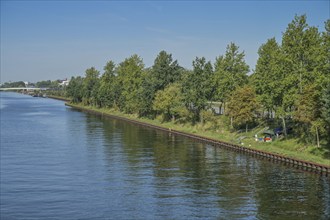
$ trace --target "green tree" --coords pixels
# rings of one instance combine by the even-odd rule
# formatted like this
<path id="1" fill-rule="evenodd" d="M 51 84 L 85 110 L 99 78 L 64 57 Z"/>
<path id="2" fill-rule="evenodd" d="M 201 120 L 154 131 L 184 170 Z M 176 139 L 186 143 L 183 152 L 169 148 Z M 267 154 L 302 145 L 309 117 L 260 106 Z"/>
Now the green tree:
<path id="1" fill-rule="evenodd" d="M 231 117 L 233 125 L 239 126 L 244 125 L 246 126 L 246 133 L 248 129 L 248 124 L 254 121 L 259 105 L 257 101 L 255 92 L 253 88 L 249 86 L 242 86 L 244 87 L 239 87 L 233 92 L 229 102 L 228 105 L 228 115 Z"/>
<path id="2" fill-rule="evenodd" d="M 155 91 L 162 90 L 168 85 L 177 81 L 181 78 L 181 75 L 182 69 L 179 65 L 177 61 L 178 60 L 173 61 L 172 56 L 172 54 L 169 54 L 164 51 L 161 51 L 156 58 L 154 62 L 154 64 L 151 69 L 154 82 Z"/>
<path id="3" fill-rule="evenodd" d="M 321 98 L 322 102 L 322 110 L 321 108 L 322 114 L 322 118 L 324 122 L 326 130 L 328 131 L 327 133 L 328 145 L 330 145 L 330 83 L 329 81 L 327 87 L 323 90 Z"/>
<path id="4" fill-rule="evenodd" d="M 325 30 L 322 34 L 322 41 L 321 45 L 322 51 L 322 70 L 323 74 L 329 76 L 330 72 L 330 19 L 328 19 L 325 23 Z"/>
<path id="5" fill-rule="evenodd" d="M 311 84 L 304 87 L 303 93 L 299 95 L 296 104 L 297 107 L 294 113 L 294 119 L 298 124 L 297 129 L 300 133 L 302 139 L 308 141 L 310 137 L 314 134 L 318 148 L 320 145 L 319 138 L 320 134 L 320 130 L 322 131 L 325 129 L 322 129 L 323 125 L 321 118 L 322 111 L 321 113 L 322 108 L 320 100 L 321 96 L 320 91 L 315 85 Z"/>
<path id="6" fill-rule="evenodd" d="M 260 47 L 258 51 L 259 57 L 256 66 L 256 70 L 251 76 L 251 81 L 256 90 L 257 96 L 262 106 L 268 113 L 272 113 L 273 110 L 282 104 L 283 94 L 283 87 L 281 82 L 283 81 L 284 75 L 280 64 L 283 60 L 282 59 L 281 49 L 274 38 L 271 38 L 264 44 Z M 271 114 L 267 114 L 270 116 Z"/>
<path id="7" fill-rule="evenodd" d="M 7 82 L 0 86 L 2 88 L 21 88 L 26 87 L 24 82 L 22 81 L 19 81 L 15 82 Z"/>
<path id="8" fill-rule="evenodd" d="M 176 83 L 177 84 L 171 84 L 167 86 L 164 90 L 160 90 L 156 93 L 154 102 L 153 103 L 153 109 L 163 114 L 163 119 L 166 120 L 171 119 L 174 121 L 177 115 L 178 117 L 180 110 L 183 106 L 183 98 L 180 85 Z"/>
<path id="9" fill-rule="evenodd" d="M 200 116 L 200 112 L 208 106 L 208 101 L 210 100 L 212 92 L 212 88 L 210 85 L 212 81 L 213 77 L 213 70 L 211 62 L 206 62 L 206 59 L 204 57 L 200 58 L 196 57 L 196 58 L 193 62 L 193 71 L 187 71 L 184 77 L 183 82 L 183 88 L 184 101 L 188 110 L 194 114 L 194 122 L 199 120 L 202 121 L 204 120 Z"/>
<path id="10" fill-rule="evenodd" d="M 284 82 L 285 91 L 287 91 L 283 97 L 284 104 L 290 108 L 293 106 L 298 94 L 302 93 L 304 86 L 313 83 L 319 79 L 322 72 L 320 72 L 318 68 L 321 64 L 321 60 L 322 47 L 321 45 L 322 39 L 316 27 L 310 27 L 307 23 L 307 19 L 306 15 L 298 16 L 296 15 L 293 21 L 288 26 L 282 37 L 282 49 L 286 61 L 282 64 L 286 74 Z"/>
<path id="11" fill-rule="evenodd" d="M 78 103 L 82 102 L 83 94 L 83 78 L 79 76 L 77 77 L 72 77 L 67 88 L 67 95 L 72 98 L 71 99 L 73 103 Z"/>
<path id="12" fill-rule="evenodd" d="M 94 67 L 90 67 L 92 68 L 87 69 L 85 73 L 85 77 L 83 81 L 83 103 L 87 105 L 96 104 L 95 101 L 97 94 L 96 90 L 97 92 L 99 81 L 99 71 L 97 71 Z"/>
<path id="13" fill-rule="evenodd" d="M 214 94 L 213 101 L 219 101 L 225 104 L 228 100 L 232 92 L 238 87 L 242 86 L 247 83 L 247 74 L 249 71 L 249 66 L 245 62 L 244 58 L 245 56 L 244 52 L 239 52 L 239 47 L 233 43 L 230 43 L 227 47 L 226 52 L 224 56 L 220 56 L 216 58 L 215 67 L 214 81 L 212 85 L 214 88 Z"/>
<path id="14" fill-rule="evenodd" d="M 320 63 L 317 67 L 317 71 L 321 73 L 318 78 L 317 80 L 317 84 L 321 85 L 323 89 L 327 88 L 330 83 L 330 19 L 328 19 L 325 23 L 325 30 L 322 34 L 321 38 L 322 38 L 321 44 L 321 48 L 320 52 L 321 54 L 320 59 Z"/>
<path id="15" fill-rule="evenodd" d="M 138 91 L 139 107 L 139 116 L 148 116 L 153 118 L 155 116 L 155 112 L 153 110 L 153 102 L 155 95 L 155 90 L 156 92 L 154 80 L 151 69 L 150 68 L 145 70 L 144 70 L 142 74 L 142 81 Z"/>
<path id="16" fill-rule="evenodd" d="M 139 101 L 139 116 L 148 116 L 155 117 L 155 112 L 153 109 L 153 101 L 155 97 L 156 92 L 163 89 L 170 84 L 178 81 L 181 77 L 182 68 L 179 66 L 177 61 L 172 59 L 172 54 L 169 54 L 164 51 L 161 51 L 156 58 L 152 67 L 147 69 L 143 71 L 142 81 L 140 86 L 137 92 Z"/>
<path id="17" fill-rule="evenodd" d="M 98 89 L 98 98 L 101 107 L 113 107 L 115 99 L 115 82 L 116 78 L 115 73 L 115 68 L 116 66 L 114 62 L 110 60 L 107 63 L 104 67 L 104 72 L 100 79 L 100 85 Z"/>
<path id="18" fill-rule="evenodd" d="M 316 27 L 310 27 L 307 23 L 307 19 L 306 15 L 298 16 L 296 15 L 283 34 L 282 39 L 282 45 L 278 54 L 274 59 L 279 62 L 275 62 L 274 68 L 272 68 L 280 80 L 277 82 L 277 86 L 271 88 L 271 105 L 274 105 L 276 109 L 277 117 L 282 119 L 283 125 L 285 128 L 285 118 L 294 114 L 297 116 L 299 112 L 306 112 L 307 106 L 300 106 L 308 103 L 303 102 L 302 97 L 304 97 L 304 88 L 312 86 L 313 88 L 317 89 L 316 93 L 320 93 L 322 87 L 324 86 L 329 73 L 326 69 L 327 61 L 330 57 L 326 55 L 326 35 L 321 35 Z M 311 126 L 316 127 L 320 127 L 321 124 L 319 120 L 311 120 L 308 124 L 307 122 L 303 123 L 304 119 L 300 113 L 299 119 L 295 122 L 303 126 L 298 128 L 298 129 L 302 135 L 305 131 L 309 134 L 314 132 L 310 132 Z M 257 65 L 256 72 L 260 74 L 259 64 L 260 56 Z M 259 97 L 264 93 L 260 93 L 259 87 L 255 83 Z M 318 98 L 318 103 L 314 103 L 315 108 L 320 105 Z M 275 53 L 275 49 L 273 53 L 270 49 L 267 54 Z M 311 135 L 304 135 L 303 140 Z M 270 69 L 269 73 L 273 73 Z M 261 79 L 259 83 L 263 83 Z M 304 132 L 301 131 L 305 128 Z M 266 104 L 262 102 L 264 106 Z"/>
<path id="19" fill-rule="evenodd" d="M 51 80 L 46 80 L 48 81 L 40 81 L 36 83 L 36 87 L 41 88 L 47 88 L 51 87 L 52 83 Z"/>
<path id="20" fill-rule="evenodd" d="M 122 62 L 120 63 L 117 69 L 119 84 L 122 90 L 120 96 L 119 105 L 120 109 L 126 113 L 138 113 L 140 108 L 140 101 L 139 94 L 140 88 L 142 84 L 143 78 L 143 73 L 144 65 L 142 59 L 137 55 L 133 55 L 129 58 L 127 58 Z"/>

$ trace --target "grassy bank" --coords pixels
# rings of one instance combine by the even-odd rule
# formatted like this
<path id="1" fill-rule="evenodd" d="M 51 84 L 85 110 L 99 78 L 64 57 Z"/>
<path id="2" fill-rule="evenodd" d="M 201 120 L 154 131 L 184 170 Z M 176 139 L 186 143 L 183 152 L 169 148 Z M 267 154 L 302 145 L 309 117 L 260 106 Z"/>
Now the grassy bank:
<path id="1" fill-rule="evenodd" d="M 71 99 L 66 97 L 53 95 L 48 95 L 49 98 L 55 99 L 68 102 L 72 100 Z"/>
<path id="2" fill-rule="evenodd" d="M 253 135 L 260 130 L 260 127 L 252 130 L 247 133 L 243 133 L 231 132 L 227 129 L 220 129 L 215 131 L 210 129 L 207 124 L 202 125 L 198 124 L 195 125 L 172 122 L 163 122 L 159 117 L 153 120 L 145 118 L 138 118 L 137 115 L 125 114 L 119 111 L 112 109 L 99 108 L 77 104 L 71 104 L 72 106 L 95 111 L 105 114 L 124 117 L 130 119 L 170 129 L 172 129 L 202 136 L 230 143 L 245 145 L 245 147 L 278 154 L 292 158 L 330 166 L 329 150 L 322 148 L 317 148 L 313 146 L 305 146 L 301 144 L 295 139 L 284 139 L 266 143 L 264 142 L 256 142 Z M 239 143 L 238 139 L 242 139 Z"/>

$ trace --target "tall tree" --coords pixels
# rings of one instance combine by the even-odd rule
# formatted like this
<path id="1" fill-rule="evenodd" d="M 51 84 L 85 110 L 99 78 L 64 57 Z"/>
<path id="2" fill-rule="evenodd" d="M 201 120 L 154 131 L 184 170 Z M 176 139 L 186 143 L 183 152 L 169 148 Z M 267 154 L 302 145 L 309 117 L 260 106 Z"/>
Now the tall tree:
<path id="1" fill-rule="evenodd" d="M 327 87 L 323 90 L 321 98 L 322 102 L 322 107 L 321 112 L 322 110 L 322 116 L 325 126 L 325 127 L 328 132 L 327 134 L 328 144 L 330 147 L 330 83 L 329 81 Z"/>
<path id="2" fill-rule="evenodd" d="M 183 97 L 181 91 L 181 85 L 180 85 L 176 83 L 175 84 L 171 84 L 167 86 L 164 90 L 160 90 L 156 93 L 154 102 L 153 103 L 153 109 L 163 114 L 163 119 L 165 120 L 172 119 L 174 122 L 176 115 L 177 117 L 183 104 Z"/>
<path id="3" fill-rule="evenodd" d="M 223 103 L 227 102 L 231 94 L 237 87 L 242 86 L 247 82 L 247 74 L 249 71 L 249 66 L 245 62 L 244 58 L 245 56 L 244 52 L 239 52 L 239 47 L 233 43 L 230 43 L 227 47 L 226 52 L 224 56 L 220 56 L 216 58 L 214 80 L 215 94 L 213 99 L 216 101 L 219 101 Z"/>
<path id="4" fill-rule="evenodd" d="M 121 97 L 120 101 L 119 106 L 125 113 L 139 113 L 140 103 L 139 93 L 143 78 L 143 73 L 144 65 L 142 59 L 137 55 L 132 55 L 131 57 L 127 58 L 122 62 L 119 65 L 117 69 L 119 83 L 122 90 L 121 93 Z"/>
<path id="5" fill-rule="evenodd" d="M 155 78 L 154 78 L 152 73 L 151 68 L 144 70 L 142 76 L 142 81 L 138 91 L 139 107 L 139 111 L 138 113 L 140 117 L 143 116 L 154 118 L 152 117 L 156 116 L 154 111 L 153 110 L 153 101 L 155 97 L 155 90 L 156 92 L 155 85 Z"/>
<path id="6" fill-rule="evenodd" d="M 140 106 L 139 111 L 139 116 L 149 116 L 154 117 L 155 115 L 153 109 L 153 102 L 155 95 L 157 91 L 162 90 L 170 84 L 175 82 L 181 79 L 182 67 L 179 66 L 177 61 L 172 59 L 172 54 L 169 54 L 164 51 L 161 51 L 156 58 L 152 67 L 145 70 L 144 69 L 141 85 L 139 88 L 138 94 Z"/>
<path id="7" fill-rule="evenodd" d="M 98 97 L 101 107 L 113 107 L 115 98 L 115 82 L 116 78 L 115 73 L 115 67 L 116 67 L 115 63 L 111 60 L 107 62 L 107 63 L 104 67 L 104 72 L 101 78 L 100 79 L 100 85 L 98 89 Z"/>
<path id="8" fill-rule="evenodd" d="M 321 96 L 320 91 L 315 85 L 311 84 L 304 87 L 302 94 L 299 95 L 297 101 L 296 99 L 296 104 L 297 108 L 294 114 L 294 118 L 298 125 L 297 129 L 300 133 L 303 139 L 308 141 L 311 136 L 310 134 L 315 134 L 317 145 L 319 148 L 320 144 L 319 142 L 320 130 L 324 131 L 322 128 L 323 124 L 321 118 L 322 111 L 321 113 L 322 108 L 320 100 Z"/>
<path id="9" fill-rule="evenodd" d="M 96 67 L 92 67 L 88 69 L 87 69 L 85 73 L 85 77 L 83 81 L 83 103 L 88 105 L 95 104 L 96 93 L 99 78 L 99 71 L 94 68 Z"/>
<path id="10" fill-rule="evenodd" d="M 319 84 L 323 87 L 321 88 L 326 88 L 329 83 L 330 75 L 330 19 L 328 19 L 325 23 L 325 29 L 321 36 L 322 39 L 321 44 L 321 48 L 320 53 L 321 51 L 320 65 L 318 65 L 317 69 L 320 73 L 321 71 L 321 77 L 319 77 L 319 81 L 318 84 Z"/>
<path id="11" fill-rule="evenodd" d="M 276 107 L 281 105 L 282 101 L 283 88 L 282 84 L 283 76 L 283 72 L 281 71 L 280 64 L 282 55 L 280 46 L 276 42 L 275 38 L 271 38 L 264 44 L 260 47 L 258 51 L 259 57 L 256 66 L 256 70 L 251 76 L 251 80 L 256 90 L 257 95 L 260 102 L 265 110 L 270 114 Z"/>
<path id="12" fill-rule="evenodd" d="M 206 108 L 211 97 L 212 88 L 210 85 L 212 81 L 213 77 L 213 71 L 212 64 L 208 61 L 207 63 L 204 57 L 200 58 L 196 57 L 196 58 L 193 62 L 193 71 L 187 71 L 183 81 L 183 91 L 185 103 L 187 107 L 194 115 L 194 121 L 202 120 L 200 116 L 200 111 Z"/>
<path id="13" fill-rule="evenodd" d="M 284 98 L 285 104 L 288 106 L 293 106 L 298 93 L 302 94 L 303 87 L 313 82 L 318 78 L 320 73 L 317 68 L 320 64 L 321 46 L 321 36 L 316 27 L 310 27 L 307 23 L 307 19 L 306 15 L 296 16 L 288 26 L 283 35 L 282 42 L 282 47 L 285 58 L 287 61 L 285 68 L 286 75 L 285 80 L 285 85 L 287 92 Z"/>
<path id="14" fill-rule="evenodd" d="M 241 87 L 238 87 L 232 94 L 232 95 L 228 104 L 228 115 L 231 117 L 233 124 L 237 126 L 244 125 L 246 126 L 246 131 L 247 133 L 249 123 L 253 122 L 254 119 L 256 115 L 256 113 L 259 107 L 259 105 L 257 101 L 255 92 L 253 88 L 249 86 L 245 86 Z"/>
<path id="15" fill-rule="evenodd" d="M 77 103 L 82 102 L 83 94 L 83 78 L 79 76 L 77 77 L 72 77 L 67 88 L 67 94 L 70 98 L 71 96 L 71 100 L 73 103 Z"/>
<path id="16" fill-rule="evenodd" d="M 319 130 L 322 123 L 317 117 L 303 117 L 304 114 L 311 114 L 312 111 L 317 112 L 317 106 L 320 106 L 320 98 L 314 99 L 316 94 L 320 94 L 322 88 L 329 72 L 325 71 L 326 60 L 329 59 L 324 49 L 325 42 L 322 46 L 322 38 L 316 27 L 310 27 L 307 23 L 307 19 L 306 15 L 297 16 L 296 15 L 283 34 L 282 41 L 282 53 L 284 58 L 279 65 L 284 74 L 284 78 L 282 82 L 283 89 L 282 102 L 282 115 L 295 115 L 296 122 L 300 123 L 299 131 L 305 129 L 302 134 L 311 134 L 311 126 L 318 129 L 313 129 L 312 133 L 319 133 Z M 302 99 L 310 99 L 314 107 L 311 106 Z M 310 91 L 310 87 L 316 89 L 315 94 Z M 311 135 L 304 135 L 303 140 Z M 310 96 L 306 96 L 305 92 L 307 92 Z"/>
<path id="17" fill-rule="evenodd" d="M 169 54 L 164 51 L 161 51 L 156 58 L 154 62 L 154 64 L 151 69 L 152 73 L 152 77 L 154 78 L 154 83 L 155 91 L 159 90 L 163 90 L 165 87 L 171 83 L 173 83 L 181 78 L 181 68 L 178 63 L 177 60 L 173 61 L 172 56 L 172 54 Z"/>

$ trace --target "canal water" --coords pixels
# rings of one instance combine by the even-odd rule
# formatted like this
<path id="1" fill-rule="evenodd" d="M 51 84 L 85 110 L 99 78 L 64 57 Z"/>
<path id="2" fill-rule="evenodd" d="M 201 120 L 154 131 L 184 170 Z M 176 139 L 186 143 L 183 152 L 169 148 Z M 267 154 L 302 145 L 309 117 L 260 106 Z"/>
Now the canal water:
<path id="1" fill-rule="evenodd" d="M 199 143 L 184 137 L 177 136 L 121 121 L 104 118 L 80 112 L 65 106 L 62 101 L 1 92 L 1 125 L 0 220 L 13 219 L 330 219 L 330 187 L 329 178 L 306 172 L 246 155 Z"/>

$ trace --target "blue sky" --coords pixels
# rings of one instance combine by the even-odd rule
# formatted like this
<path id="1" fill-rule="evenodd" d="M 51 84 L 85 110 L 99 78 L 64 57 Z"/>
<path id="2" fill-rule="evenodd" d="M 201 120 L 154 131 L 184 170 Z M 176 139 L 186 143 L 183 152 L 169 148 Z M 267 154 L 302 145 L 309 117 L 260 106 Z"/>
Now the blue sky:
<path id="1" fill-rule="evenodd" d="M 230 42 L 236 43 L 245 54 L 246 62 L 250 65 L 250 69 L 254 69 L 258 57 L 257 50 L 268 38 L 275 37 L 279 43 L 283 33 L 296 14 L 306 14 L 308 25 L 319 27 L 320 32 L 324 30 L 324 23 L 329 17 L 329 1 L 190 1 L 5 1 L 1 0 L 1 82 L 14 81 L 20 80 L 34 82 L 48 79 L 53 80 L 83 75 L 86 69 L 93 66 L 102 71 L 107 61 L 111 59 L 117 63 L 134 54 L 139 54 L 147 67 L 151 66 L 158 53 L 162 50 L 172 53 L 173 58 L 178 60 L 179 64 L 188 69 L 192 69 L 192 61 L 197 57 L 204 56 L 213 63 L 216 57 L 225 53 L 226 47 Z"/>

